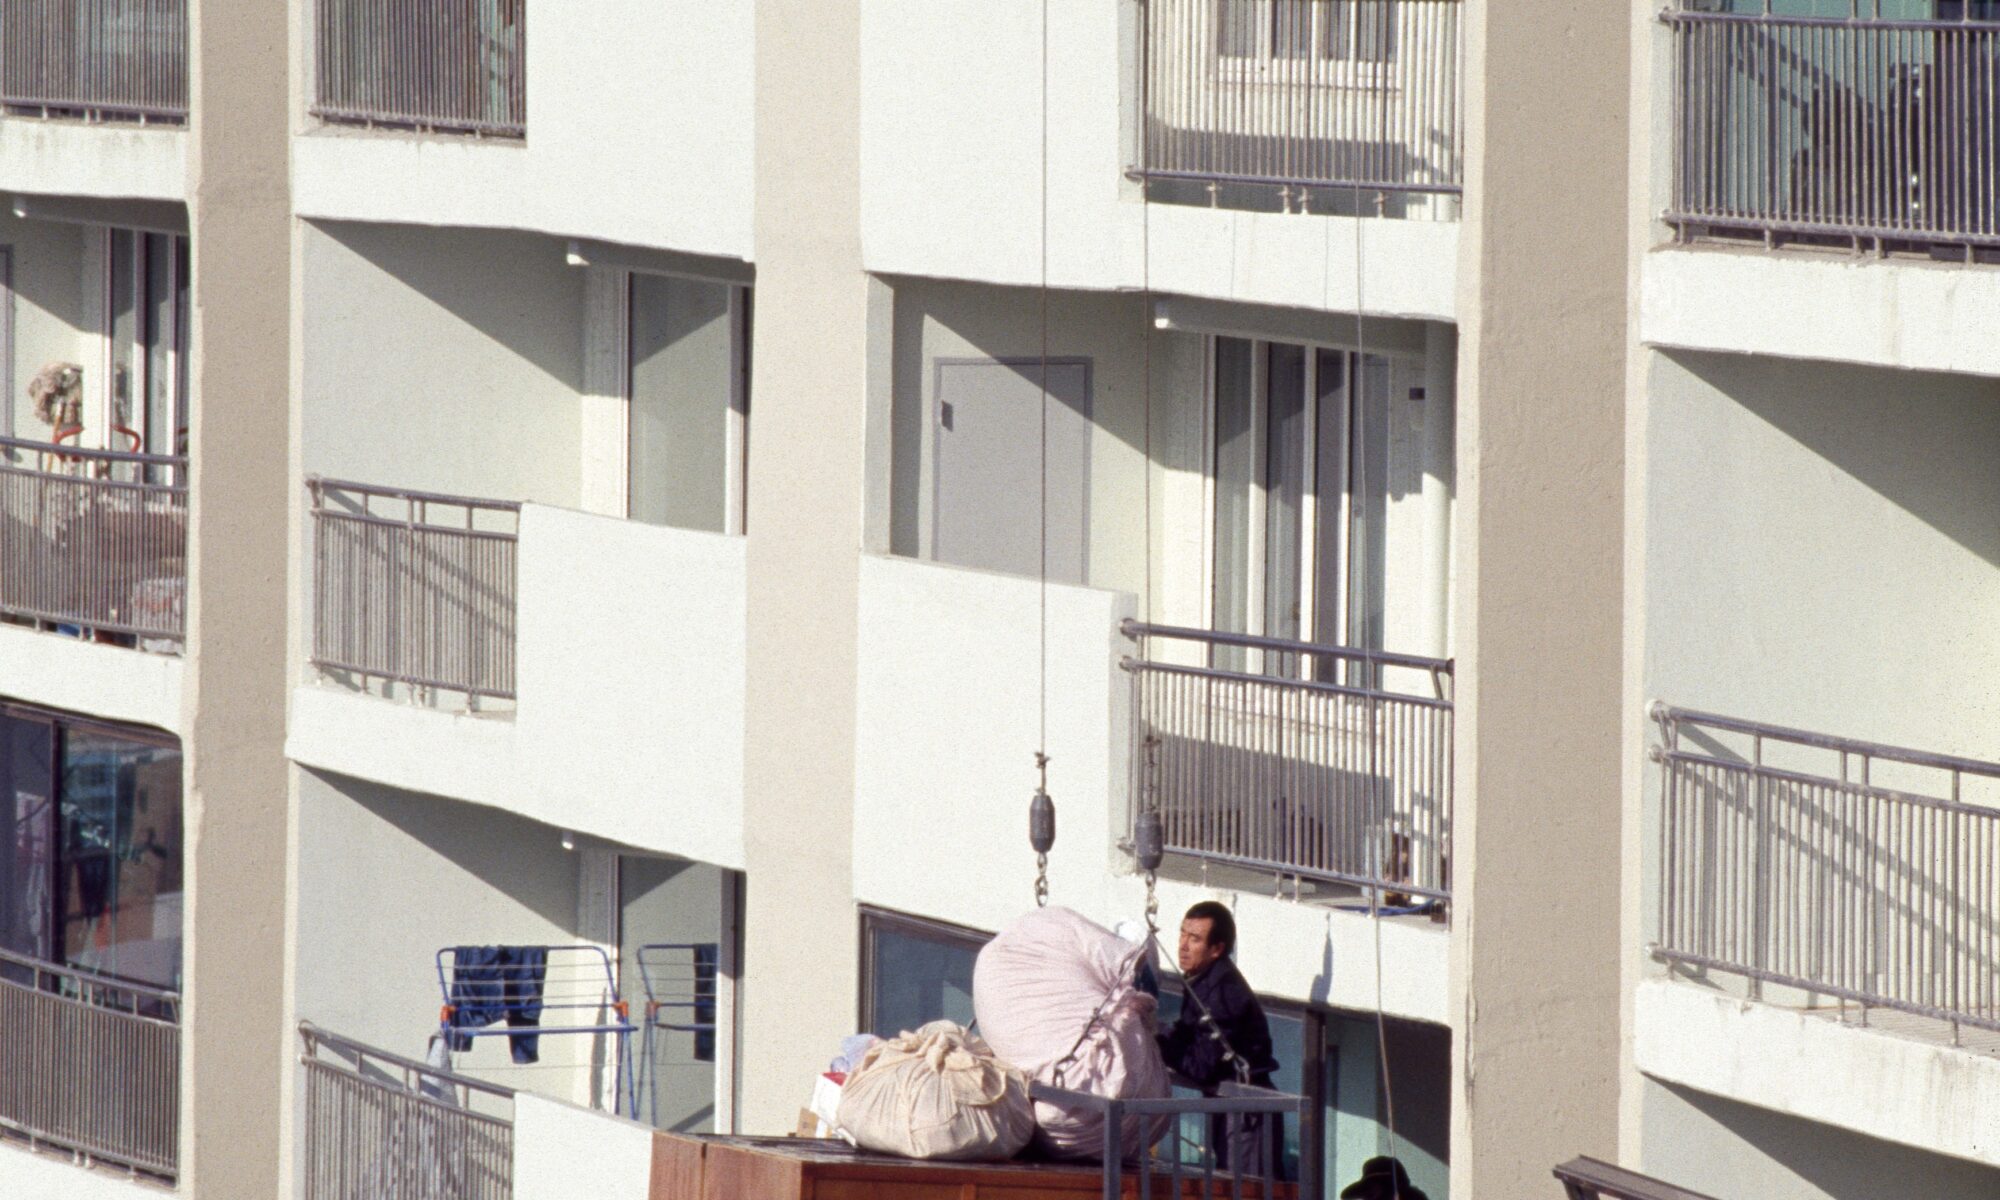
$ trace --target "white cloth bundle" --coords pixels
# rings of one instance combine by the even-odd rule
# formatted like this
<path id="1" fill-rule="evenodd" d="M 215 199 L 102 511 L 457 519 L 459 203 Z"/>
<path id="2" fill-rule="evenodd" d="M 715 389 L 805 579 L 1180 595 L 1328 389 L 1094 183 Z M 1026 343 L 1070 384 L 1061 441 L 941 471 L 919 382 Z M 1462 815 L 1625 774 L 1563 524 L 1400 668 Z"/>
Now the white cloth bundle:
<path id="1" fill-rule="evenodd" d="M 860 1147 L 917 1159 L 1002 1160 L 1014 1157 L 1033 1137 L 1035 1125 L 1026 1076 L 999 1060 L 985 1042 L 950 1021 L 939 1021 L 869 1047 L 843 1087 L 838 1112 L 838 1127 Z"/>
<path id="2" fill-rule="evenodd" d="M 1111 1098 L 1165 1098 L 1172 1086 L 1156 1043 L 1157 1001 L 1134 986 L 1134 971 L 1151 946 L 1128 942 L 1071 910 L 1051 906 L 1027 914 L 982 949 L 974 970 L 974 1000 L 979 1028 L 998 1054 L 1037 1082 Z M 1033 1110 L 1045 1147 L 1060 1157 L 1095 1158 L 1103 1151 L 1103 1118 L 1093 1111 L 1037 1102 Z M 1140 1156 L 1166 1131 L 1166 1118 L 1125 1117 L 1120 1134 L 1126 1157 Z"/>

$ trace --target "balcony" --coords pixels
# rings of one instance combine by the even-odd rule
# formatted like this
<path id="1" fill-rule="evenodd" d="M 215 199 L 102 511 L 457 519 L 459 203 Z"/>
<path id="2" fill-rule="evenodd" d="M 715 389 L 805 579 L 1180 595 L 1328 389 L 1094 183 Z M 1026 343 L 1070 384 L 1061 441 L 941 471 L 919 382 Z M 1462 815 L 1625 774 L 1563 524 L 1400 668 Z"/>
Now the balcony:
<path id="1" fill-rule="evenodd" d="M 1133 814 L 1155 804 L 1162 815 L 1166 849 L 1202 862 L 1243 867 L 1346 892 L 1358 889 L 1385 908 L 1441 911 L 1449 899 L 1453 713 L 1450 662 L 1264 638 L 1131 623 L 1125 628 L 1141 649 L 1127 664 L 1132 676 L 1134 719 Z"/>
<path id="2" fill-rule="evenodd" d="M 310 113 L 325 121 L 431 132 L 522 138 L 526 131 L 524 0 L 315 0 L 313 25 L 314 87 Z"/>
<path id="3" fill-rule="evenodd" d="M 187 461 L 184 457 L 89 450 L 0 437 L 0 617 L 96 641 L 178 654 L 185 635 Z"/>
<path id="4" fill-rule="evenodd" d="M 1662 788 L 1656 958 L 1679 970 L 1738 978 L 1748 997 L 1960 1044 L 1967 1030 L 2000 1032 L 2000 982 L 1991 965 L 2000 959 L 2000 808 L 1974 801 L 2000 791 L 2000 766 L 1656 705 L 1662 742 L 1654 751 Z"/>
<path id="5" fill-rule="evenodd" d="M 1453 217 L 1462 181 L 1461 0 L 1156 0 L 1141 6 L 1144 129 L 1135 173 L 1150 181 L 1200 184 L 1209 200 L 1221 201 L 1225 188 L 1279 189 L 1283 207 L 1366 215 Z"/>
<path id="6" fill-rule="evenodd" d="M 1682 240 L 1757 240 L 1765 244 L 1835 245 L 1880 253 L 1911 251 L 1959 261 L 1988 261 L 2000 256 L 2000 7 L 1987 0 L 1932 0 L 1914 6 L 1926 19 L 1889 19 L 1885 0 L 1857 0 L 1852 17 L 1779 16 L 1770 4 L 1680 0 L 1663 15 L 1673 38 L 1673 192 L 1666 218 Z"/>
<path id="7" fill-rule="evenodd" d="M 185 0 L 10 0 L 0 11 L 0 106 L 9 115 L 184 125 L 188 114 L 188 20 Z"/>
<path id="8" fill-rule="evenodd" d="M 310 481 L 314 535 L 311 663 L 321 671 L 426 704 L 442 695 L 462 696 L 470 708 L 484 699 L 513 700 L 515 693 L 515 631 L 519 503 L 400 490 L 316 478 Z"/>
<path id="9" fill-rule="evenodd" d="M 343 1200 L 347 1197 L 417 1195 L 467 1200 L 507 1200 L 514 1195 L 514 1090 L 434 1068 L 343 1038 L 305 1022 L 299 1027 L 303 1073 L 303 1175 L 305 1200 Z"/>
<path id="10" fill-rule="evenodd" d="M 301 764 L 405 790 L 491 805 L 552 826 L 732 868 L 742 866 L 741 798 L 744 607 L 744 540 L 531 504 L 313 479 L 307 653 L 315 678 L 296 692 L 287 752 Z"/>
<path id="11" fill-rule="evenodd" d="M 178 1165 L 180 1069 L 179 995 L 0 950 L 0 1129 L 34 1143 L 68 1150 L 87 1160 L 96 1160 L 171 1180 Z"/>

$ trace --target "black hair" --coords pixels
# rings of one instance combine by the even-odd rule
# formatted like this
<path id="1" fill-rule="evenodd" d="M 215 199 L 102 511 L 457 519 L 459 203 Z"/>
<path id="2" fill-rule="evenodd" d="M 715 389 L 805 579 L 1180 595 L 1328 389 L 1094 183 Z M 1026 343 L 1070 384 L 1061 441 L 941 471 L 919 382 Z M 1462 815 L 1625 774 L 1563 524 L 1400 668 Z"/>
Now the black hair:
<path id="1" fill-rule="evenodd" d="M 1217 901 L 1210 900 L 1196 903 L 1187 910 L 1183 920 L 1209 920 L 1211 924 L 1208 934 L 1208 945 L 1220 945 L 1225 956 L 1233 952 L 1236 940 L 1236 929 L 1232 913 L 1225 905 Z"/>

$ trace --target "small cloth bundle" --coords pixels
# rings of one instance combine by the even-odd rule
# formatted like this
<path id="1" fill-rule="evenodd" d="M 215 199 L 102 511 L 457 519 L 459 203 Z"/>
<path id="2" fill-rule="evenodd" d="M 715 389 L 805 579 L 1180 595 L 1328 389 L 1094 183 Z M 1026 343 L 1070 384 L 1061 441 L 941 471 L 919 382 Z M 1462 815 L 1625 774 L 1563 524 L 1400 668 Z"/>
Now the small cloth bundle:
<path id="1" fill-rule="evenodd" d="M 937 1021 L 870 1047 L 843 1086 L 837 1122 L 844 1133 L 862 1148 L 919 1159 L 1006 1160 L 1017 1154 L 1032 1138 L 1036 1126 L 1026 1077 L 999 1060 L 981 1039 L 951 1021 Z"/>

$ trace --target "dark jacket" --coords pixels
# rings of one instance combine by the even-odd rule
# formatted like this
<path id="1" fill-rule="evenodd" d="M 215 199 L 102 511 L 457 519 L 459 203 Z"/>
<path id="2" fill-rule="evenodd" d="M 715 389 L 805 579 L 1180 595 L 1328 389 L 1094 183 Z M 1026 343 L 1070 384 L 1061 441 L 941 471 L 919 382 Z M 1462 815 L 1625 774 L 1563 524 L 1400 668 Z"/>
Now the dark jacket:
<path id="1" fill-rule="evenodd" d="M 1207 1007 L 1231 1049 L 1250 1065 L 1250 1082 L 1265 1087 L 1271 1086 L 1271 1072 L 1277 1068 L 1268 1023 L 1259 1002 L 1231 959 L 1224 957 L 1188 981 L 1186 986 Z M 1234 1067 L 1225 1061 L 1223 1044 L 1214 1037 L 1202 1019 L 1202 1007 L 1192 998 L 1184 998 L 1177 1021 L 1157 1039 L 1168 1069 L 1208 1093 L 1219 1084 L 1236 1079 Z"/>

